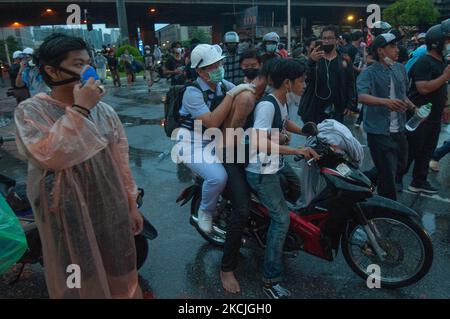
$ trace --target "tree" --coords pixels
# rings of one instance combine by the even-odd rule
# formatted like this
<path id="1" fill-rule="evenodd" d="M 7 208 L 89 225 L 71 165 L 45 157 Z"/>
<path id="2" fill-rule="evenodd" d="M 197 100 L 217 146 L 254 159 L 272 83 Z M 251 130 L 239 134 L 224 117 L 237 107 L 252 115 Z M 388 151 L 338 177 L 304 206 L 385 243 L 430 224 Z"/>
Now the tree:
<path id="1" fill-rule="evenodd" d="M 195 38 L 199 40 L 201 42 L 199 43 L 207 44 L 211 43 L 211 36 L 207 34 L 204 30 L 200 29 L 193 30 L 191 38 Z"/>
<path id="2" fill-rule="evenodd" d="M 383 11 L 383 19 L 385 20 L 394 26 L 428 26 L 436 22 L 440 15 L 438 10 L 434 6 L 431 0 L 398 0 Z"/>
<path id="3" fill-rule="evenodd" d="M 10 37 L 7 37 L 6 41 L 8 48 L 10 58 L 12 58 L 12 55 L 14 51 L 20 50 L 19 44 L 16 38 L 12 36 L 8 36 Z M 0 60 L 7 61 L 5 49 L 5 40 L 0 40 Z"/>

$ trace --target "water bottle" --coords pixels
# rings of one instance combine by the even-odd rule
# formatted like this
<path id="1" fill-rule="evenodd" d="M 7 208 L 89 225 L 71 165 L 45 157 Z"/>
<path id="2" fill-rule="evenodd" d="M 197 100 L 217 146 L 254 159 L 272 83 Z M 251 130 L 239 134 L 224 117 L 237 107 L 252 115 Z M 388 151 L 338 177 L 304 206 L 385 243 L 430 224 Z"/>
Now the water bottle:
<path id="1" fill-rule="evenodd" d="M 420 124 L 430 115 L 432 105 L 433 104 L 429 103 L 425 105 L 424 105 L 419 108 L 411 119 L 407 122 L 405 126 L 408 131 L 415 131 Z"/>

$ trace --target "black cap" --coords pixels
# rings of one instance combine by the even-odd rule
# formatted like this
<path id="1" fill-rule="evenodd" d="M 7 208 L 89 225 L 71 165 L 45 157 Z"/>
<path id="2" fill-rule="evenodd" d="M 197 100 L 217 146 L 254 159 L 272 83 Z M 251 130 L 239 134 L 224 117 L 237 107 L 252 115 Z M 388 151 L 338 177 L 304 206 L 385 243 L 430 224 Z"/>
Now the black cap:
<path id="1" fill-rule="evenodd" d="M 388 33 L 392 33 L 397 39 L 397 40 L 401 40 L 404 36 L 399 29 L 393 29 Z"/>
<path id="2" fill-rule="evenodd" d="M 395 35 L 391 33 L 383 33 L 375 38 L 371 46 L 372 50 L 376 50 L 379 48 L 383 48 L 388 45 L 392 43 L 396 43 L 397 41 L 397 39 Z"/>

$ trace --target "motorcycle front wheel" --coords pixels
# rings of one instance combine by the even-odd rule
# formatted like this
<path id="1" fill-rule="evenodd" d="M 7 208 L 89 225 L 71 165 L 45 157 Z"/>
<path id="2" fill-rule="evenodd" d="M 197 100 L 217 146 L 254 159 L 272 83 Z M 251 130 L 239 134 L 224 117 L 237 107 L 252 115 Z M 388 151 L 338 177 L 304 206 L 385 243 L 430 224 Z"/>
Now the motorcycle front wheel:
<path id="1" fill-rule="evenodd" d="M 386 254 L 383 261 L 379 258 L 363 226 L 352 221 L 348 225 L 346 232 L 342 237 L 341 246 L 344 258 L 350 267 L 357 275 L 366 280 L 369 276 L 373 279 L 378 281 L 382 288 L 398 288 L 408 286 L 417 282 L 427 274 L 432 264 L 433 258 L 433 246 L 429 236 L 422 226 L 411 219 L 388 212 L 374 212 L 366 215 L 366 217 L 379 245 Z"/>

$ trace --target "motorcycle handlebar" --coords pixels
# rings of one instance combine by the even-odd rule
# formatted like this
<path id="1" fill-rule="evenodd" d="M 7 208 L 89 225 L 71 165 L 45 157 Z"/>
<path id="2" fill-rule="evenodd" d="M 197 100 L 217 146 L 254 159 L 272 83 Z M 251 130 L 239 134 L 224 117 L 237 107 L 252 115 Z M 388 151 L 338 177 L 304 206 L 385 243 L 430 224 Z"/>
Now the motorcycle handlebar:
<path id="1" fill-rule="evenodd" d="M 305 159 L 306 158 L 302 155 L 298 155 L 294 157 L 294 161 L 298 162 Z M 307 163 L 308 166 L 311 166 L 314 161 L 315 163 L 316 159 L 314 158 L 312 158 L 308 160 Z"/>

